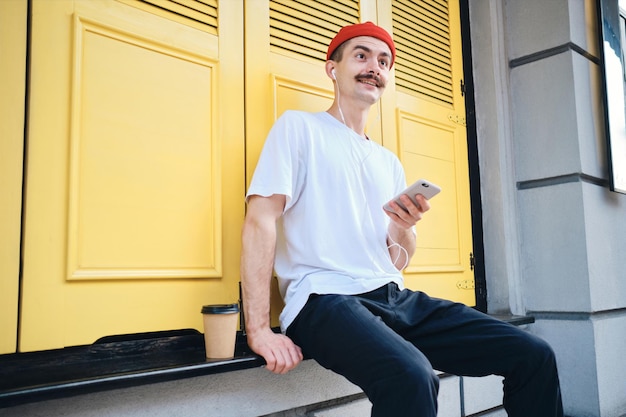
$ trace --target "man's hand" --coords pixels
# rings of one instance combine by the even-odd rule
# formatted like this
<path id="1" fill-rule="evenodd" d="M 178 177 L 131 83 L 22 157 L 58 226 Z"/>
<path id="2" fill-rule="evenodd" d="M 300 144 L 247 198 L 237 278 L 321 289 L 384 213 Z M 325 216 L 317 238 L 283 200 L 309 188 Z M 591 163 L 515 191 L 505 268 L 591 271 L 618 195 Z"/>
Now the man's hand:
<path id="1" fill-rule="evenodd" d="M 304 359 L 300 347 L 294 344 L 290 338 L 282 334 L 275 333 L 269 328 L 247 334 L 248 345 L 253 351 L 263 357 L 266 362 L 266 369 L 277 374 L 284 374 L 293 369 Z"/>
<path id="2" fill-rule="evenodd" d="M 402 195 L 400 198 L 403 204 L 404 204 L 408 211 L 403 210 L 395 201 L 391 201 L 389 204 L 394 211 L 392 212 L 385 210 L 386 214 L 392 219 L 395 224 L 401 228 L 406 229 L 413 227 L 418 221 L 422 219 L 424 213 L 430 209 L 430 204 L 426 198 L 421 194 L 417 194 L 415 197 L 419 205 L 415 205 L 407 195 Z"/>
<path id="3" fill-rule="evenodd" d="M 416 239 L 412 229 L 415 224 L 422 219 L 424 213 L 430 209 L 430 205 L 427 199 L 421 194 L 417 194 L 415 197 L 418 204 L 414 204 L 407 195 L 403 195 L 399 198 L 408 211 L 403 210 L 396 202 L 392 201 L 389 204 L 394 211 L 389 211 L 385 210 L 385 212 L 391 219 L 388 230 L 388 238 L 387 243 L 390 256 L 397 269 L 401 270 L 408 266 L 409 262 L 415 251 L 416 245 Z"/>

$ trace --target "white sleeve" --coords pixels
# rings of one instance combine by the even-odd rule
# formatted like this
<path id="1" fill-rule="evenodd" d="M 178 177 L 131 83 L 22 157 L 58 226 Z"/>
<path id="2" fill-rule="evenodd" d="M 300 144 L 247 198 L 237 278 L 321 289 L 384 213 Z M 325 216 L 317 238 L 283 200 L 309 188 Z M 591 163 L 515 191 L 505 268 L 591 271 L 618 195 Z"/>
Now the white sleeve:
<path id="1" fill-rule="evenodd" d="M 286 112 L 277 120 L 268 134 L 254 172 L 252 180 L 246 195 L 246 199 L 253 194 L 267 197 L 276 194 L 286 195 L 286 208 L 289 207 L 296 192 L 295 188 L 297 184 L 298 172 L 300 165 L 298 161 L 298 137 L 296 131 L 297 127 L 294 123 L 292 112 Z"/>

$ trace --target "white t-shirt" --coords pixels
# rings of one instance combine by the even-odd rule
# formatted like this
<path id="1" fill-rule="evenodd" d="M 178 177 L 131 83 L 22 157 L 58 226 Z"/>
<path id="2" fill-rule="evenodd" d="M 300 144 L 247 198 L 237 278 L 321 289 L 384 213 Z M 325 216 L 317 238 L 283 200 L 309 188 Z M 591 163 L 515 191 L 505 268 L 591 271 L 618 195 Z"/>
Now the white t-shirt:
<path id="1" fill-rule="evenodd" d="M 280 316 L 281 327 L 284 332 L 305 304 L 310 294 L 359 294 L 373 290 L 394 281 L 403 288 L 402 273 L 395 268 L 389 254 L 386 241 L 389 219 L 381 207 L 406 186 L 404 171 L 397 157 L 391 152 L 373 141 L 364 139 L 326 112 L 314 113 L 287 111 L 276 121 L 267 138 L 247 194 L 265 196 L 280 194 L 286 195 L 286 205 L 278 226 L 276 253 L 274 267 L 285 306 Z"/>

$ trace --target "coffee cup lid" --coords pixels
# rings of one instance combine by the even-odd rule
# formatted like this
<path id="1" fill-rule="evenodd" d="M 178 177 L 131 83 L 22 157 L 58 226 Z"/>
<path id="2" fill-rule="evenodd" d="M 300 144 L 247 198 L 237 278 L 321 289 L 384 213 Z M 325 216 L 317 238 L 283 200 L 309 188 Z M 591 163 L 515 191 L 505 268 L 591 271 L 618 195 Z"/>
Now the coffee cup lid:
<path id="1" fill-rule="evenodd" d="M 222 304 L 206 305 L 202 307 L 201 314 L 224 314 L 235 313 L 239 312 L 239 306 L 236 302 L 232 304 Z"/>

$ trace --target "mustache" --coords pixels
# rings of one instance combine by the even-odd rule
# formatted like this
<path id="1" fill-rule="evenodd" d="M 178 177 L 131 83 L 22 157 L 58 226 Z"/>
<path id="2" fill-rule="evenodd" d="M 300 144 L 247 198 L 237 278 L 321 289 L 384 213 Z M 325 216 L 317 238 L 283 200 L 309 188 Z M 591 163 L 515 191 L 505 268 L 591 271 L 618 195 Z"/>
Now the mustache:
<path id="1" fill-rule="evenodd" d="M 378 86 L 381 87 L 385 87 L 385 83 L 383 82 L 381 78 L 371 73 L 367 73 L 363 74 L 360 74 L 356 76 L 355 75 L 355 79 L 360 81 L 363 80 L 371 80 L 375 81 Z"/>

